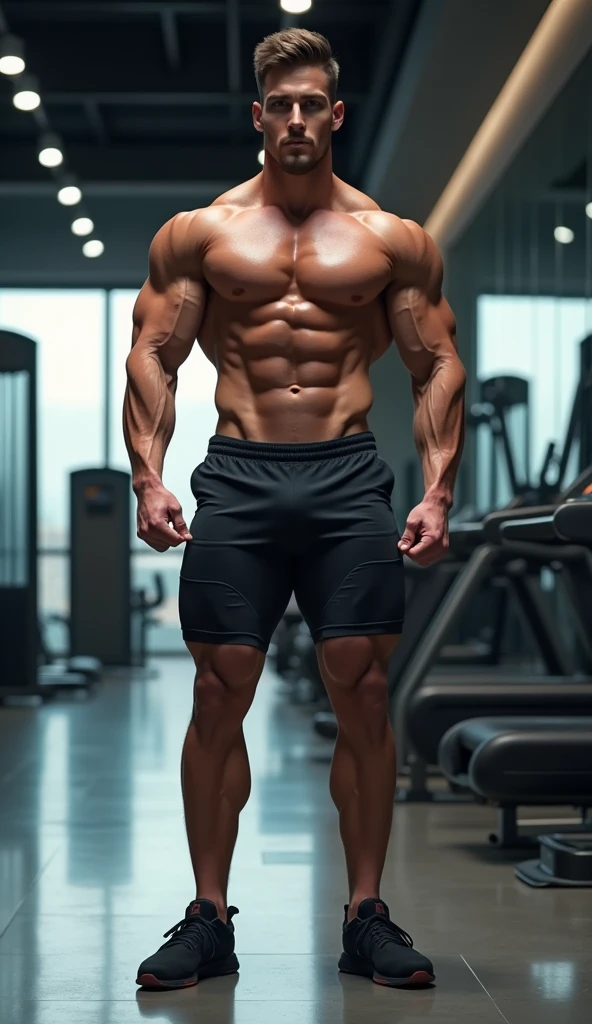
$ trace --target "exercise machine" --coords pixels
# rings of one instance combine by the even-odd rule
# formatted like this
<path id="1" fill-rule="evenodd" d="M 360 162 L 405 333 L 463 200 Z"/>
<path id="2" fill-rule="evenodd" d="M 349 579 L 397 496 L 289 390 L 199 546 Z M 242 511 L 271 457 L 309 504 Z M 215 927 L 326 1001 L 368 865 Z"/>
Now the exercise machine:
<path id="1" fill-rule="evenodd" d="M 542 861 L 519 866 L 518 876 L 532 885 L 563 884 L 550 870 L 550 862 L 564 860 L 563 870 L 569 870 L 569 832 L 581 833 L 592 805 L 592 682 L 573 683 L 561 701 L 561 694 L 550 691 L 551 702 L 544 686 L 536 689 L 532 715 L 481 717 L 458 722 L 443 735 L 439 747 L 439 763 L 443 773 L 454 787 L 466 789 L 481 801 L 496 805 L 499 809 L 499 829 L 489 839 L 501 846 L 512 847 L 531 843 L 533 838 L 518 831 L 517 808 L 526 805 L 571 805 L 581 811 L 582 823 L 571 830 L 563 829 L 560 852 L 553 844 L 543 843 Z M 576 556 L 580 551 L 587 576 L 583 593 L 577 593 L 573 609 L 579 631 L 590 637 L 592 629 L 592 496 L 562 503 L 552 515 L 507 521 L 501 528 L 502 542 L 512 549 L 518 544 L 563 548 Z M 573 867 L 573 875 L 564 884 L 592 884 L 592 875 Z M 591 829 L 586 835 L 587 849 L 592 841 Z M 571 852 L 578 862 L 578 852 Z"/>
<path id="2" fill-rule="evenodd" d="M 591 470 L 585 469 L 575 483 L 550 505 L 536 506 L 517 504 L 486 516 L 483 522 L 459 531 L 463 542 L 475 548 L 467 563 L 453 584 L 398 681 L 390 677 L 391 694 L 396 694 L 393 711 L 402 769 L 410 766 L 412 778 L 411 791 L 400 793 L 404 799 L 433 799 L 427 787 L 428 764 L 437 764 L 437 746 L 442 735 L 452 724 L 477 714 L 496 714 L 496 701 L 505 700 L 503 715 L 511 714 L 525 677 L 479 674 L 449 677 L 434 671 L 440 652 L 456 626 L 473 608 L 477 595 L 495 581 L 511 588 L 538 649 L 540 659 L 550 677 L 545 685 L 567 683 L 576 671 L 587 673 L 592 670 L 592 650 L 583 637 L 579 649 L 580 664 L 574 665 L 572 653 L 566 650 L 559 631 L 555 629 L 539 584 L 541 568 L 555 564 L 548 549 L 536 549 L 531 544 L 522 550 L 511 550 L 501 543 L 500 527 L 509 517 L 522 518 L 553 514 L 558 504 L 581 496 L 592 479 Z M 580 467 L 588 450 L 585 441 L 589 412 L 585 397 L 589 384 L 592 342 L 591 336 L 581 343 L 581 372 L 566 437 L 560 458 L 549 448 L 541 476 L 543 492 L 552 496 L 556 488 L 562 485 L 578 441 Z M 571 588 L 572 601 L 582 585 L 583 575 L 581 552 L 573 557 L 564 548 L 557 557 L 563 566 L 562 576 Z M 554 481 L 550 480 L 548 470 L 554 460 L 557 467 Z"/>
<path id="3" fill-rule="evenodd" d="M 0 614 L 5 640 L 0 646 L 0 705 L 34 697 L 48 700 L 64 690 L 84 690 L 89 686 L 87 674 L 39 662 L 43 660 L 37 618 L 37 452 L 36 398 L 37 392 L 36 343 L 28 337 L 9 331 L 0 331 Z"/>

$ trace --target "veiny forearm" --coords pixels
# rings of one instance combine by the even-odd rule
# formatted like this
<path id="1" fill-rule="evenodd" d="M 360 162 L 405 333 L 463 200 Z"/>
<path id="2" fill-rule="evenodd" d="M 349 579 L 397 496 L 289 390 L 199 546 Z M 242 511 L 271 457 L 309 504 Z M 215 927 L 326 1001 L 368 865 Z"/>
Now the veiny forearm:
<path id="1" fill-rule="evenodd" d="M 165 372 L 157 352 L 139 344 L 132 349 L 126 364 L 128 379 L 123 408 L 123 431 L 132 469 L 132 483 L 136 492 L 150 482 L 161 483 L 165 453 L 174 431 L 176 378 Z"/>
<path id="2" fill-rule="evenodd" d="M 452 507 L 454 485 L 462 451 L 464 438 L 464 410 L 465 372 L 460 359 L 450 356 L 435 359 L 429 378 L 423 383 L 413 377 L 413 394 L 415 407 L 414 424 L 414 438 L 421 459 L 426 497 L 442 502 L 448 508 Z"/>

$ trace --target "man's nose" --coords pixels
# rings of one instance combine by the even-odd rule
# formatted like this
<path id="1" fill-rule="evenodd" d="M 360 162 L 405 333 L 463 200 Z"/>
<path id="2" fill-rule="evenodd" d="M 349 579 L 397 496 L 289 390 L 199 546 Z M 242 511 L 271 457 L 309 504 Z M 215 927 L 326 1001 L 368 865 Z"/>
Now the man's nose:
<path id="1" fill-rule="evenodd" d="M 295 103 L 292 108 L 289 124 L 290 127 L 296 127 L 300 128 L 304 127 L 304 121 L 301 110 L 299 104 Z"/>

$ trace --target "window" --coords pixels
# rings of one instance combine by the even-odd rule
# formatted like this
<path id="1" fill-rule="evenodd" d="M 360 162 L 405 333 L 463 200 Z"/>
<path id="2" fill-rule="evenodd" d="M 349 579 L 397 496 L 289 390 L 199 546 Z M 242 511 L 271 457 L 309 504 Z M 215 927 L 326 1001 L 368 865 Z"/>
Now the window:
<path id="1" fill-rule="evenodd" d="M 39 561 L 39 605 L 42 618 L 51 613 L 68 614 L 69 474 L 71 470 L 101 464 L 103 460 L 104 408 L 103 365 L 105 338 L 105 293 L 98 290 L 0 289 L 0 324 L 2 328 L 27 335 L 37 342 L 38 408 L 37 413 L 38 462 L 38 545 L 42 552 Z M 54 629 L 48 640 L 63 644 L 63 631 Z M 48 549 L 56 549 L 55 554 L 43 553 Z"/>
<path id="2" fill-rule="evenodd" d="M 530 421 L 530 457 L 531 476 L 536 479 L 540 471 L 548 442 L 556 441 L 560 452 L 566 432 L 579 375 L 579 343 L 592 329 L 592 302 L 579 298 L 566 298 L 496 295 L 480 295 L 478 301 L 477 376 L 482 380 L 496 375 L 513 374 L 523 376 L 529 381 Z M 480 459 L 478 450 L 477 481 L 477 505 L 483 509 L 487 485 L 488 468 L 485 459 Z M 511 497 L 506 477 L 498 493 L 501 506 Z M 575 460 L 570 465 L 572 479 L 578 469 Z"/>

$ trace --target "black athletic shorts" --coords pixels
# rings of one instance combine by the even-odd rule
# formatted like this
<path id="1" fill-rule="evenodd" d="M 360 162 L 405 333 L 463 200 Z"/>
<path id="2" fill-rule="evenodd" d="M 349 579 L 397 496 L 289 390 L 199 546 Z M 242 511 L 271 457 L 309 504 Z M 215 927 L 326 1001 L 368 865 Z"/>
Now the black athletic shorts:
<path id="1" fill-rule="evenodd" d="M 179 611 L 184 640 L 216 644 L 247 644 L 265 651 L 293 593 L 315 643 L 325 638 L 354 635 L 400 634 L 404 615 L 404 581 L 402 556 L 397 547 L 399 536 L 391 505 L 394 475 L 388 465 L 377 456 L 375 437 L 369 431 L 347 437 L 309 444 L 253 442 L 217 435 L 210 439 L 207 456 L 191 476 L 191 486 L 198 505 L 190 530 L 193 540 L 186 544 L 180 579 Z"/>

